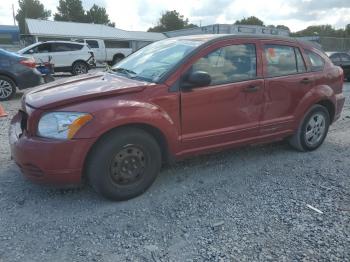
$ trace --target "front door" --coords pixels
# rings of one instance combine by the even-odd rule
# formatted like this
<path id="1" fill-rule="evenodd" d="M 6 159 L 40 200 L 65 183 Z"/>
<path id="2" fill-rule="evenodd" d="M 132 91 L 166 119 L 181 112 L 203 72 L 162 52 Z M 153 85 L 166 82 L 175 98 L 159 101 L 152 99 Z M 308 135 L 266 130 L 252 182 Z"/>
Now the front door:
<path id="1" fill-rule="evenodd" d="M 260 61 L 257 62 L 257 47 L 254 41 L 245 42 L 239 41 L 224 42 L 226 43 L 208 49 L 202 56 L 197 58 L 187 73 L 188 74 L 198 71 L 203 71 L 209 74 L 211 78 L 210 85 L 202 87 L 183 87 L 181 91 L 181 108 L 182 130 L 182 139 L 184 150 L 189 152 L 199 150 L 204 150 L 247 141 L 257 136 L 259 128 L 259 121 L 261 116 L 263 103 L 263 93 L 264 81 L 261 76 L 260 67 Z"/>

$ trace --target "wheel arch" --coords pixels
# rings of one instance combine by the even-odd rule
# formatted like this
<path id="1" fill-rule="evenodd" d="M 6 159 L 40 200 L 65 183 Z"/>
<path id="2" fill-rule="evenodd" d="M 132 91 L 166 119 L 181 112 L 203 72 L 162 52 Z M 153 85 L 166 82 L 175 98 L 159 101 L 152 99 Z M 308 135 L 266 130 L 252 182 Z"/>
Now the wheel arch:
<path id="1" fill-rule="evenodd" d="M 163 163 L 167 164 L 173 161 L 169 148 L 168 142 L 164 133 L 158 128 L 152 125 L 144 123 L 131 123 L 129 124 L 125 124 L 112 128 L 101 134 L 90 148 L 85 157 L 83 166 L 82 179 L 86 179 L 86 170 L 88 162 L 93 152 L 98 146 L 100 141 L 107 136 L 112 133 L 118 130 L 130 128 L 133 128 L 142 130 L 149 134 L 155 139 L 159 146 L 161 150 L 162 158 Z"/>
<path id="2" fill-rule="evenodd" d="M 122 53 L 117 53 L 113 55 L 113 59 L 116 58 L 125 58 L 126 56 Z"/>
<path id="3" fill-rule="evenodd" d="M 295 127 L 296 128 L 299 126 L 300 122 L 303 118 L 306 113 L 313 105 L 318 104 L 323 106 L 328 110 L 331 120 L 331 124 L 334 119 L 335 115 L 335 100 L 336 102 L 335 94 L 332 88 L 326 85 L 321 85 L 312 89 L 304 95 L 304 96 L 300 101 L 296 107 L 296 111 L 295 114 L 296 118 Z"/>
<path id="4" fill-rule="evenodd" d="M 330 118 L 330 123 L 332 123 L 334 119 L 335 113 L 335 106 L 333 102 L 331 100 L 327 99 L 324 99 L 316 103 L 317 104 L 324 106 L 327 110 L 329 114 Z"/>
<path id="5" fill-rule="evenodd" d="M 89 64 L 85 61 L 83 59 L 80 59 L 76 60 L 72 63 L 71 68 L 73 70 L 74 65 L 79 62 L 81 62 L 87 65 L 88 69 L 89 68 Z"/>
<path id="6" fill-rule="evenodd" d="M 18 82 L 16 80 L 14 76 L 6 72 L 0 71 L 0 76 L 2 76 L 6 77 L 10 79 L 15 83 L 16 87 L 18 86 Z"/>

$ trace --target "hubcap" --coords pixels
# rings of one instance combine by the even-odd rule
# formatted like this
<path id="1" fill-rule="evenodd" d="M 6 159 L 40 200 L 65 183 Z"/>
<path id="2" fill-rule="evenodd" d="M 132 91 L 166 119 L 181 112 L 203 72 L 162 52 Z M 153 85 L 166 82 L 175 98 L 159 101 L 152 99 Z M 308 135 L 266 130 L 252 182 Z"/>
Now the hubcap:
<path id="1" fill-rule="evenodd" d="M 121 185 L 129 185 L 137 182 L 141 179 L 145 169 L 145 159 L 144 152 L 138 147 L 134 145 L 128 145 L 116 154 L 112 161 L 110 170 L 112 179 L 116 184 Z"/>
<path id="2" fill-rule="evenodd" d="M 6 99 L 7 98 L 11 95 L 13 91 L 12 88 L 11 84 L 8 81 L 4 80 L 0 80 L 0 98 Z"/>
<path id="3" fill-rule="evenodd" d="M 85 74 L 87 72 L 86 67 L 84 64 L 78 64 L 76 65 L 75 66 L 75 72 L 77 75 L 80 74 Z"/>
<path id="4" fill-rule="evenodd" d="M 312 116 L 309 121 L 306 127 L 306 132 L 305 134 L 306 142 L 309 146 L 313 146 L 317 144 L 323 137 L 326 129 L 326 125 L 325 117 L 321 114 L 317 113 Z"/>

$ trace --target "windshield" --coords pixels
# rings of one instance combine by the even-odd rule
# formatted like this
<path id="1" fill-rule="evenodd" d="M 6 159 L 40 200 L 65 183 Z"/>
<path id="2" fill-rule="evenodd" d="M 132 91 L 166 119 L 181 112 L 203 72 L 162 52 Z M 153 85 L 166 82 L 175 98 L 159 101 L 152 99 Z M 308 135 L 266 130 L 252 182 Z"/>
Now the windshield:
<path id="1" fill-rule="evenodd" d="M 117 64 L 112 69 L 112 71 L 123 74 L 131 78 L 137 78 L 153 82 L 157 82 L 161 77 L 175 66 L 180 60 L 197 47 L 203 43 L 202 41 L 198 40 L 172 39 L 166 39 L 149 45 L 132 54 Z"/>

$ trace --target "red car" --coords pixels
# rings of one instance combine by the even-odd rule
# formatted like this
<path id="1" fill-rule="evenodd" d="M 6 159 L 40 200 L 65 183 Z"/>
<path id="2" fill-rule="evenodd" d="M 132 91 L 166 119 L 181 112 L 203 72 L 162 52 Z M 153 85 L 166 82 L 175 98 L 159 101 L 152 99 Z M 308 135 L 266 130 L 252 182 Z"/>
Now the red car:
<path id="1" fill-rule="evenodd" d="M 153 183 L 163 163 L 191 156 L 243 145 L 270 142 L 287 138 L 292 146 L 301 151 L 315 150 L 323 143 L 330 125 L 340 117 L 344 102 L 342 69 L 334 65 L 324 53 L 307 44 L 287 38 L 227 35 L 202 35 L 166 39 L 147 46 L 118 63 L 110 72 L 104 72 L 67 79 L 47 84 L 26 94 L 23 98 L 22 108 L 12 121 L 10 132 L 12 156 L 26 177 L 36 182 L 63 185 L 79 184 L 86 179 L 94 189 L 106 197 L 116 200 L 125 200 L 141 194 Z"/>

